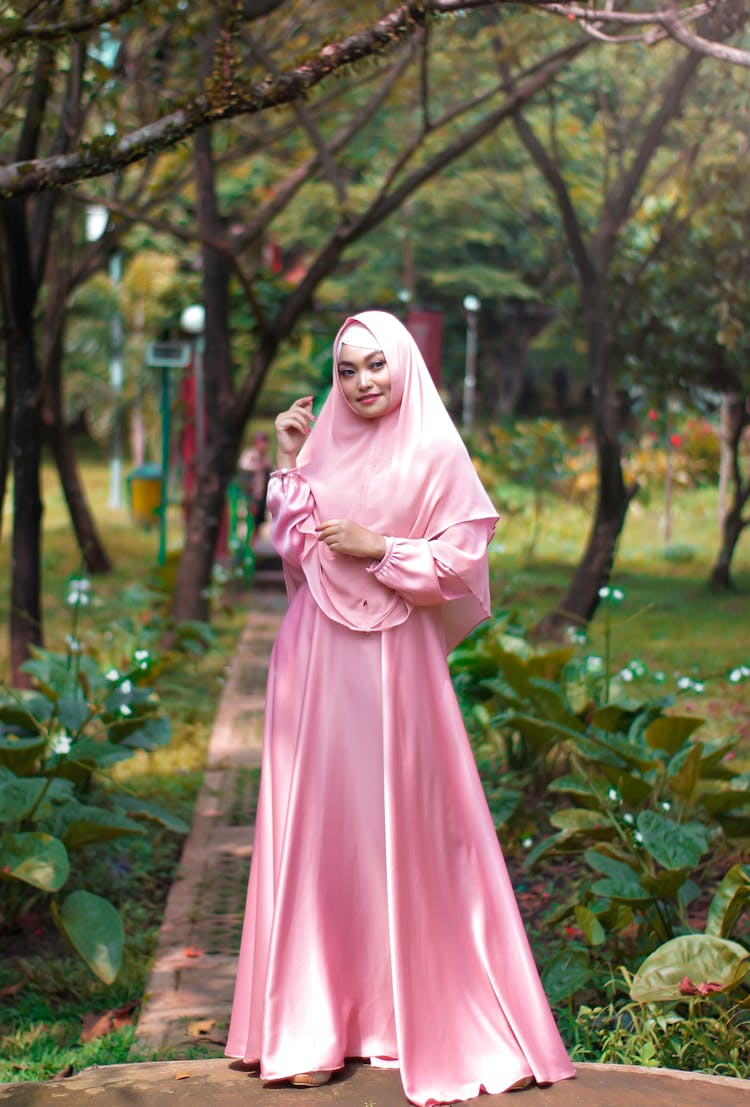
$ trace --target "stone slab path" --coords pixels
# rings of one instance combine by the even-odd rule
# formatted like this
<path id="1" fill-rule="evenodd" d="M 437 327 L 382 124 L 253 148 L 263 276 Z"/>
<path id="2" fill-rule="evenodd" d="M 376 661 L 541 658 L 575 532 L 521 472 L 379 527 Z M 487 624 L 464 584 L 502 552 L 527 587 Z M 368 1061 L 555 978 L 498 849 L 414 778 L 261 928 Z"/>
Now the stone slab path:
<path id="1" fill-rule="evenodd" d="M 255 591 L 250 598 L 251 608 L 225 683 L 207 750 L 205 772 L 176 879 L 170 891 L 138 1027 L 139 1040 L 152 1048 L 185 1046 L 202 1033 L 210 1039 L 213 1026 L 220 1027 L 227 1020 L 231 1006 L 252 845 L 252 835 L 261 751 L 265 684 L 271 647 L 288 602 L 281 591 Z"/>

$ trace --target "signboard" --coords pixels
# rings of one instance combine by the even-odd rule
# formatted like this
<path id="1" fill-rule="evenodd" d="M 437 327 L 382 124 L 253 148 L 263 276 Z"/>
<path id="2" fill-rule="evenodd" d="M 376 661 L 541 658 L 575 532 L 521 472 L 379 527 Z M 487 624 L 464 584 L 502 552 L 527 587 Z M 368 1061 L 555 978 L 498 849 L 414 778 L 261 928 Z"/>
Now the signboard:
<path id="1" fill-rule="evenodd" d="M 147 367 L 158 368 L 186 368 L 192 361 L 192 345 L 186 342 L 164 341 L 156 341 L 148 344 L 146 348 L 145 363 Z"/>
<path id="2" fill-rule="evenodd" d="M 424 310 L 409 309 L 406 320 L 406 326 L 418 346 L 433 380 L 436 386 L 440 386 L 443 337 L 443 312 Z"/>

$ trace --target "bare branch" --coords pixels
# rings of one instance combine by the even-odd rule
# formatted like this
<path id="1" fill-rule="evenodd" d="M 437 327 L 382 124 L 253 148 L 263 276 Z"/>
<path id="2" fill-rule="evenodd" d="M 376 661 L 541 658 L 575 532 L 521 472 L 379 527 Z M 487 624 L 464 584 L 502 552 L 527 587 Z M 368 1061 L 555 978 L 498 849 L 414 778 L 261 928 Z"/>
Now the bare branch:
<path id="1" fill-rule="evenodd" d="M 87 15 L 71 20 L 52 23 L 28 23 L 28 14 L 19 17 L 7 28 L 0 32 L 0 49 L 19 43 L 32 41 L 43 42 L 52 42 L 89 31 L 109 22 L 114 21 L 142 3 L 144 0 L 120 0 L 119 3 L 99 5 Z"/>

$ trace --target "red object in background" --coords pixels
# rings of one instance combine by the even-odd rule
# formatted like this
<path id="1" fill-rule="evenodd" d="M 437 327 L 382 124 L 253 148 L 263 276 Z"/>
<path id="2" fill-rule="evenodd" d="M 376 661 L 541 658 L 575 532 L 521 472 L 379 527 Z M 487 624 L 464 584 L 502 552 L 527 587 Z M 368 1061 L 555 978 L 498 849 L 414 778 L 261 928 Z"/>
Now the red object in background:
<path id="1" fill-rule="evenodd" d="M 195 410 L 196 385 L 192 361 L 179 382 L 179 402 L 182 419 L 180 433 L 180 453 L 183 475 L 183 514 L 186 522 L 190 511 L 197 486 L 197 440 Z M 216 559 L 226 558 L 229 553 L 228 539 L 229 535 L 228 516 L 227 508 L 225 503 L 221 517 L 216 549 Z"/>
<path id="2" fill-rule="evenodd" d="M 436 311 L 409 309 L 405 325 L 418 345 L 436 387 L 440 387 L 443 338 L 443 313 Z"/>

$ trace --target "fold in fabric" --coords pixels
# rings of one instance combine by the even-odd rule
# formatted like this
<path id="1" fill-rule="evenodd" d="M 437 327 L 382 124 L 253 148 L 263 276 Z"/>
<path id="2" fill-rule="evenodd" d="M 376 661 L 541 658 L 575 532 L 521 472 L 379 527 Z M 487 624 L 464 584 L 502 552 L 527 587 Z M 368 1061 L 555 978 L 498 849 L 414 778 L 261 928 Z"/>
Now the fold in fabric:
<path id="1" fill-rule="evenodd" d="M 271 656 L 256 834 L 227 1054 L 260 1064 L 264 1079 L 281 1079 L 304 1071 L 339 1068 L 347 1057 L 367 1057 L 376 1065 L 398 1065 L 408 1100 L 424 1107 L 503 1091 L 527 1075 L 544 1084 L 574 1076 L 539 980 L 452 688 L 445 655 L 450 638 L 444 613 L 456 603 L 469 604 L 480 619 L 484 596 L 472 593 L 486 568 L 487 519 L 460 521 L 433 539 L 390 536 L 382 561 L 358 563 L 360 579 L 375 580 L 402 606 L 403 620 L 382 630 L 355 629 L 323 611 L 312 583 L 330 571 L 323 545 L 312 538 L 319 509 L 302 469 L 273 475 L 269 487 L 274 542 L 283 559 L 291 601 Z M 467 624 L 463 613 L 455 633 Z"/>

